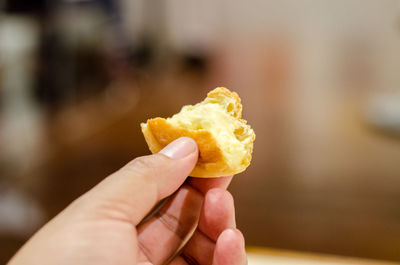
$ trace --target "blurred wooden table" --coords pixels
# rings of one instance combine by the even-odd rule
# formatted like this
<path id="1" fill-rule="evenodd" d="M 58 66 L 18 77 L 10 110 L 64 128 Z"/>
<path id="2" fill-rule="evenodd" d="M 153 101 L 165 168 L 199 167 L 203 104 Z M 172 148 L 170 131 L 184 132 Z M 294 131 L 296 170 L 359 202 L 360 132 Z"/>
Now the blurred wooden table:
<path id="1" fill-rule="evenodd" d="M 280 250 L 276 249 L 262 248 L 257 248 L 251 247 L 247 249 L 249 265 L 318 265 L 322 264 L 327 265 L 393 265 L 398 263 L 389 262 L 380 260 L 372 260 L 355 258 L 338 256 L 330 255 L 324 255 L 320 254 L 299 252 Z"/>

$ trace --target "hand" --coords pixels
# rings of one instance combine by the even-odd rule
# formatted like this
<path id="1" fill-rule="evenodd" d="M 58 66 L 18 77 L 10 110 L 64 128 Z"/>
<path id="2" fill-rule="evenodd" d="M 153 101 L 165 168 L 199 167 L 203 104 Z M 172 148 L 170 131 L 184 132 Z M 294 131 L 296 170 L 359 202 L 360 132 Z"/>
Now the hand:
<path id="1" fill-rule="evenodd" d="M 185 182 L 197 161 L 198 153 L 196 144 L 191 138 L 180 138 L 166 147 L 158 154 L 136 158 L 121 169 L 105 179 L 91 190 L 76 200 L 34 235 L 10 261 L 8 265 L 51 264 L 69 264 L 82 265 L 93 264 L 150 265 L 166 264 L 175 265 L 187 264 L 214 265 L 242 265 L 247 264 L 243 235 L 235 227 L 233 198 L 226 189 L 232 177 L 213 179 L 189 179 Z M 143 221 L 143 219 L 159 201 L 171 195 L 173 194 L 155 214 Z"/>

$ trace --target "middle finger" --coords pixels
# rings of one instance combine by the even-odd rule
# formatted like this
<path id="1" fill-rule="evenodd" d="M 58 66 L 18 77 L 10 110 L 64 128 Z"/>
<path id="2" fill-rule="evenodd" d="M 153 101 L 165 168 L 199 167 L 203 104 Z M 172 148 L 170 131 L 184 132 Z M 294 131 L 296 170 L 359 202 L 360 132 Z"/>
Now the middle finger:
<path id="1" fill-rule="evenodd" d="M 162 264 L 175 253 L 184 242 L 188 235 L 194 231 L 198 221 L 203 199 L 203 195 L 188 185 L 184 185 L 179 189 L 157 213 L 144 223 L 137 228 L 139 249 L 139 261 L 149 261 L 155 265 Z"/>

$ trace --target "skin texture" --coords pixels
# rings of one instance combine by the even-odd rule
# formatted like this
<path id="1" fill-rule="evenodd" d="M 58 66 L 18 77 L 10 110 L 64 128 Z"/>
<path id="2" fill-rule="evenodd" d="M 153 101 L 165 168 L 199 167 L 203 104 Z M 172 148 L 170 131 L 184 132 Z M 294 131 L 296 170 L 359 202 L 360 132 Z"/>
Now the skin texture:
<path id="1" fill-rule="evenodd" d="M 180 138 L 166 147 L 158 154 L 136 158 L 118 171 L 106 178 L 91 190 L 76 200 L 35 234 L 17 253 L 10 261 L 10 265 L 25 264 L 86 264 L 119 264 L 123 265 L 142 264 L 164 264 L 179 265 L 183 264 L 218 265 L 246 265 L 247 261 L 242 233 L 236 229 L 233 199 L 231 195 L 226 189 L 232 177 L 225 177 L 214 179 L 193 179 L 187 177 L 197 162 L 198 152 L 196 144 L 191 138 Z M 150 218 L 143 219 L 159 201 L 170 196 L 162 206 Z"/>

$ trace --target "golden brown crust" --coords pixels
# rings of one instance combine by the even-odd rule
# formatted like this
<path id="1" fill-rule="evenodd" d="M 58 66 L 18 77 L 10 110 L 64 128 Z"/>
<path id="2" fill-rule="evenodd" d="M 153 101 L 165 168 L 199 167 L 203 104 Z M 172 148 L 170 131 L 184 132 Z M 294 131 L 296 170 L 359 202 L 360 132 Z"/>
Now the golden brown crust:
<path id="1" fill-rule="evenodd" d="M 226 176 L 234 173 L 229 170 L 229 167 L 225 161 L 221 150 L 217 145 L 216 141 L 210 133 L 204 130 L 193 131 L 171 125 L 164 118 L 155 118 L 147 120 L 147 125 L 142 123 L 142 131 L 145 137 L 145 139 L 152 153 L 157 153 L 167 145 L 174 140 L 184 136 L 189 137 L 195 140 L 198 146 L 199 152 L 199 158 L 195 168 L 190 175 L 194 177 L 201 177 L 205 178 L 210 177 L 215 177 L 215 171 L 219 175 L 223 173 Z"/>
<path id="2" fill-rule="evenodd" d="M 251 159 L 252 143 L 249 151 L 248 156 L 242 163 L 241 168 L 238 172 L 237 168 L 234 170 L 230 167 L 225 158 L 222 151 L 218 145 L 216 140 L 212 134 L 205 130 L 192 130 L 170 124 L 166 119 L 160 118 L 156 118 L 152 119 L 149 119 L 146 124 L 142 123 L 141 126 L 143 134 L 151 152 L 153 153 L 157 153 L 167 145 L 174 140 L 184 136 L 192 138 L 196 141 L 199 151 L 199 159 L 194 169 L 189 176 L 204 178 L 227 176 L 239 173 L 239 172 L 244 171 L 249 164 Z M 222 98 L 231 100 L 228 102 L 233 102 L 231 115 L 245 123 L 246 121 L 240 119 L 242 110 L 241 101 L 237 93 L 232 92 L 225 88 L 217 88 L 208 93 L 206 100 L 211 102 Z M 254 132 L 252 136 L 254 141 Z"/>

